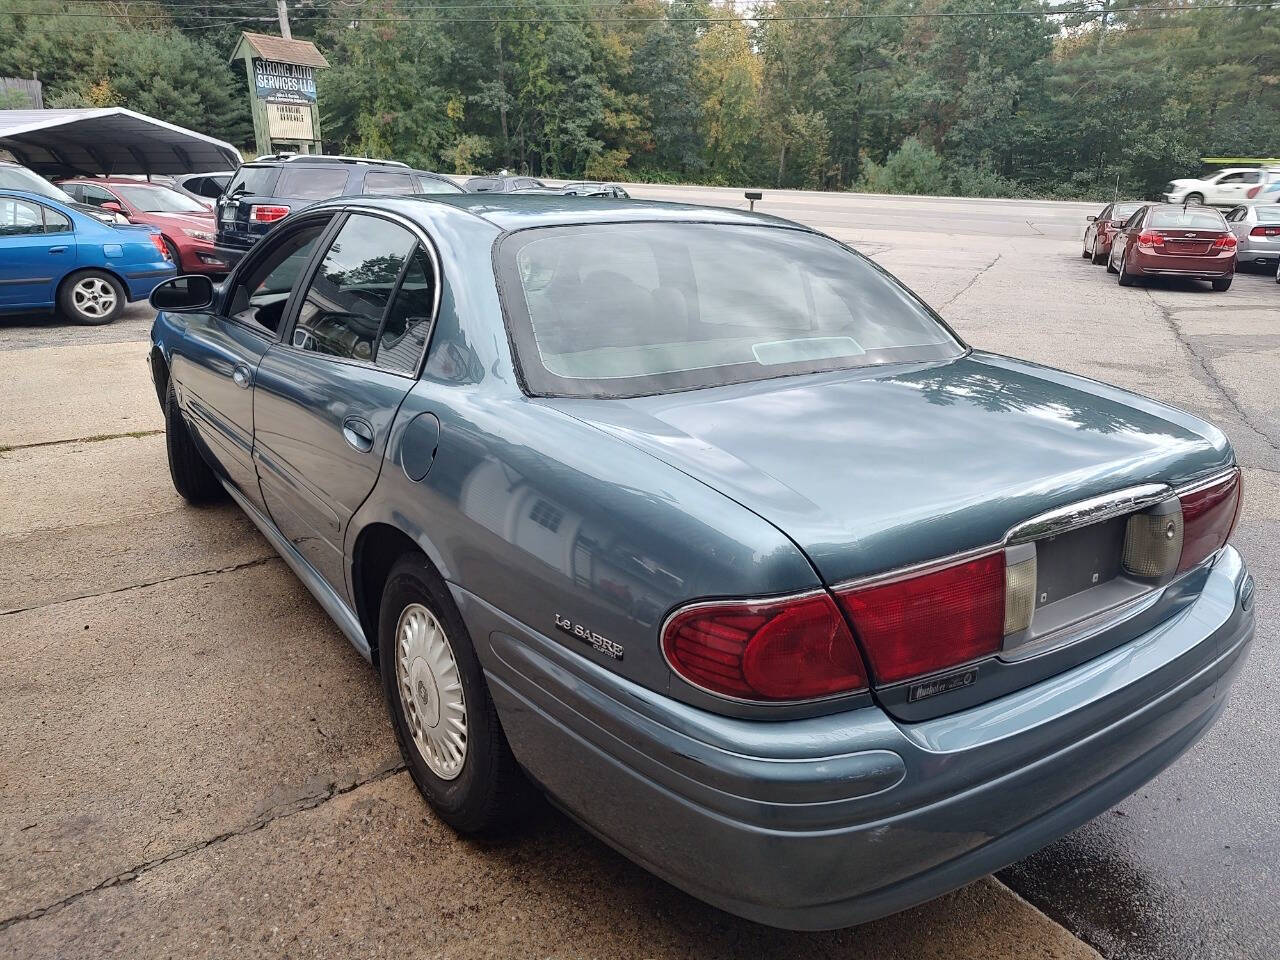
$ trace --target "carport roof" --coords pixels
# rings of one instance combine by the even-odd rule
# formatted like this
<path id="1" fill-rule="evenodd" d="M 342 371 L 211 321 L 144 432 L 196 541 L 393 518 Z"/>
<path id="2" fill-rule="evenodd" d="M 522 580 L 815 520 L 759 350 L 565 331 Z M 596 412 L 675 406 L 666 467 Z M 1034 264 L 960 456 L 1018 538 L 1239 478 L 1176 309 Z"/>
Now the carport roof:
<path id="1" fill-rule="evenodd" d="M 177 174 L 232 169 L 240 165 L 240 153 L 229 143 L 120 107 L 81 109 L 0 110 L 0 147 L 9 151 L 23 164 L 47 177 L 95 174 Z"/>

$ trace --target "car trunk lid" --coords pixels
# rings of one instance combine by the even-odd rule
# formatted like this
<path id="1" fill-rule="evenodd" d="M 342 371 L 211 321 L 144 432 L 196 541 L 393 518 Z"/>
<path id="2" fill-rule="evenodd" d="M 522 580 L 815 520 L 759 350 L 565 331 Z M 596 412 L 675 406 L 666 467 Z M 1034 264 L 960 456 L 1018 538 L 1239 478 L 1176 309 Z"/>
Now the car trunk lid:
<path id="1" fill-rule="evenodd" d="M 1011 529 L 1047 511 L 1143 485 L 1179 485 L 1230 467 L 1233 453 L 1221 432 L 1189 415 L 1117 389 L 1008 358 L 975 354 L 947 363 L 854 370 L 633 399 L 545 401 L 649 452 L 720 491 L 780 528 L 807 554 L 824 583 L 833 587 L 1001 544 Z M 1044 549 L 1045 585 L 1036 605 L 1048 605 L 1115 574 L 1117 534 L 1114 523 Z M 906 688 L 880 691 L 887 709 L 908 720 L 946 712 L 1034 681 L 1055 658 L 1011 659 L 945 696 L 909 700 Z M 1096 634 L 1079 650 L 1100 652 Z M 1110 643 L 1123 642 L 1125 631 L 1111 631 Z"/>
<path id="2" fill-rule="evenodd" d="M 1155 246 L 1155 252 L 1175 256 L 1198 256 L 1216 253 L 1215 244 L 1230 234 L 1225 230 L 1170 228 L 1150 231 L 1163 239 L 1163 243 Z"/>

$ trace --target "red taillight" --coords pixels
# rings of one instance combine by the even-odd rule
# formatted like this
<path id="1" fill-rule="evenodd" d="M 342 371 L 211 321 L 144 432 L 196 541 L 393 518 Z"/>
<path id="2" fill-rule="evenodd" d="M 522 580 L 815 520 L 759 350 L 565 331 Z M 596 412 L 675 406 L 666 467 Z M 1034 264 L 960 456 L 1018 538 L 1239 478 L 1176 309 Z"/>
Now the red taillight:
<path id="1" fill-rule="evenodd" d="M 888 683 L 930 673 L 996 652 L 1002 645 L 1005 619 L 1005 554 L 1001 551 L 909 578 L 837 592 L 839 598 L 849 615 L 877 682 Z"/>
<path id="2" fill-rule="evenodd" d="M 1233 234 L 1226 234 L 1215 239 L 1213 244 L 1213 248 L 1218 250 L 1235 248 L 1239 242 Z"/>
<path id="3" fill-rule="evenodd" d="M 673 670 L 687 681 L 715 693 L 751 700 L 781 701 L 810 699 L 866 688 L 866 671 L 842 615 L 828 594 L 822 593 L 796 598 L 742 602 L 702 603 L 674 614 L 663 629 L 663 649 Z"/>
<path id="4" fill-rule="evenodd" d="M 1280 226 L 1255 226 L 1250 232 L 1250 236 L 1280 236 Z"/>
<path id="5" fill-rule="evenodd" d="M 1147 231 L 1140 234 L 1137 239 L 1138 245 L 1150 247 L 1163 246 L 1165 241 L 1162 234 Z"/>
<path id="6" fill-rule="evenodd" d="M 1251 199 L 1257 196 L 1261 188 L 1261 184 L 1248 190 L 1246 196 L 1247 198 Z"/>
<path id="7" fill-rule="evenodd" d="M 149 235 L 151 241 L 165 260 L 171 260 L 169 252 L 160 234 L 153 233 Z"/>
<path id="8" fill-rule="evenodd" d="M 1241 502 L 1241 474 L 1237 468 L 1210 484 L 1180 495 L 1183 525 L 1183 545 L 1177 572 L 1182 572 L 1194 567 L 1209 557 L 1227 542 L 1238 518 Z"/>
<path id="9" fill-rule="evenodd" d="M 283 219 L 290 211 L 290 207 L 275 205 L 253 205 L 250 210 L 249 219 L 255 222 L 268 223 Z"/>

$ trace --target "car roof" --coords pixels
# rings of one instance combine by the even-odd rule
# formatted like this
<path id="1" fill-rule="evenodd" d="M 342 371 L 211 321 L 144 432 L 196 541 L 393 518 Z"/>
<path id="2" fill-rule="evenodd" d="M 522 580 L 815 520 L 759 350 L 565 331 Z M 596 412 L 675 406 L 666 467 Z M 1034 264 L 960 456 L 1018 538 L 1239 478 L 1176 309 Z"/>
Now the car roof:
<path id="1" fill-rule="evenodd" d="M 780 226 L 806 230 L 810 229 L 790 221 L 765 214 L 732 209 L 671 202 L 604 198 L 567 197 L 559 194 L 532 194 L 465 193 L 459 194 L 409 195 L 390 197 L 343 197 L 325 201 L 325 205 L 344 206 L 367 206 L 392 210 L 412 217 L 426 212 L 421 205 L 445 205 L 468 213 L 506 231 L 545 226 L 651 221 Z"/>

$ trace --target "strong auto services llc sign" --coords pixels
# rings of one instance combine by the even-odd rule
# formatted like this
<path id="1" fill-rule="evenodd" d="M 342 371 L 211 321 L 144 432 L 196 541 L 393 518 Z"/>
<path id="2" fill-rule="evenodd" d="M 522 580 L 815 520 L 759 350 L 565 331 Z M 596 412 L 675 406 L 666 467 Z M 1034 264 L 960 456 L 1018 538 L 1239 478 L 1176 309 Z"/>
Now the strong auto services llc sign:
<path id="1" fill-rule="evenodd" d="M 253 72 L 257 97 L 268 102 L 279 103 L 311 104 L 317 102 L 316 88 L 313 68 L 309 66 L 255 58 L 253 62 Z"/>

